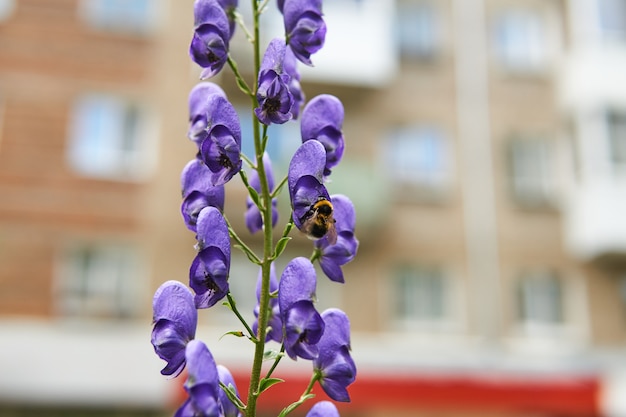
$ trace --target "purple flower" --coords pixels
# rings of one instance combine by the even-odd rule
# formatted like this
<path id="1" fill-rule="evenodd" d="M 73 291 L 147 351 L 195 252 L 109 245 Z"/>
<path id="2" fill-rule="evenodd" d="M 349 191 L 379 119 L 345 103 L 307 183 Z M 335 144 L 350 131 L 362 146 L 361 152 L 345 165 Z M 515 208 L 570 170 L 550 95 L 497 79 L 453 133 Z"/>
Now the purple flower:
<path id="1" fill-rule="evenodd" d="M 298 148 L 291 159 L 288 171 L 288 186 L 293 214 L 292 215 L 295 226 L 300 230 L 308 234 L 314 238 L 319 238 L 318 233 L 311 234 L 308 226 L 312 217 L 316 214 L 315 206 L 322 200 L 326 200 L 330 201 L 330 197 L 326 188 L 323 184 L 324 176 L 324 170 L 326 158 L 324 147 L 319 141 L 306 141 Z"/>
<path id="2" fill-rule="evenodd" d="M 231 34 L 229 21 L 225 11 L 217 0 L 196 0 L 194 7 L 194 34 L 191 43 L 189 52 L 193 61 L 203 68 L 200 78 L 204 79 L 216 75 L 222 68 L 227 61 L 228 55 L 229 41 Z"/>
<path id="3" fill-rule="evenodd" d="M 318 343 L 319 354 L 313 361 L 314 371 L 320 375 L 319 383 L 330 398 L 336 401 L 349 402 L 350 398 L 346 388 L 356 379 L 356 366 L 350 354 L 350 324 L 347 315 L 339 309 L 333 308 L 324 311 L 321 315 L 325 324 L 325 331 Z"/>
<path id="4" fill-rule="evenodd" d="M 276 38 L 270 42 L 265 52 L 259 72 L 258 79 L 257 99 L 259 107 L 255 108 L 255 113 L 260 122 L 266 125 L 275 124 L 283 124 L 292 118 L 291 110 L 293 103 L 293 98 L 289 89 L 290 76 L 283 69 L 283 63 L 285 56 L 286 47 L 284 40 Z"/>
<path id="5" fill-rule="evenodd" d="M 187 163 L 181 174 L 181 183 L 183 200 L 181 206 L 181 212 L 186 225 L 189 230 L 196 232 L 197 219 L 200 212 L 203 208 L 210 206 L 217 207 L 221 212 L 224 208 L 225 192 L 223 185 L 213 186 L 210 181 L 211 173 L 207 166 L 201 161 L 197 159 L 193 159 Z"/>
<path id="6" fill-rule="evenodd" d="M 202 141 L 207 137 L 207 100 L 211 95 L 216 94 L 226 97 L 224 91 L 216 84 L 209 82 L 200 82 L 193 87 L 189 95 L 188 101 L 189 111 L 189 126 L 187 136 L 199 146 Z"/>
<path id="7" fill-rule="evenodd" d="M 229 26 L 230 38 L 234 35 L 236 24 L 235 17 L 236 11 L 238 4 L 238 0 L 218 0 L 218 2 L 225 12 L 228 18 L 229 22 Z"/>
<path id="8" fill-rule="evenodd" d="M 270 329 L 266 335 L 266 341 L 273 340 L 281 344 L 283 338 L 282 329 L 282 323 L 278 301 L 275 297 L 270 298 L 268 324 Z M 260 270 L 258 275 L 256 291 L 257 303 L 254 309 L 255 321 L 252 328 L 255 334 L 258 334 L 258 321 L 260 306 L 259 308 L 262 280 L 262 271 Z M 275 292 L 278 288 L 278 281 L 276 277 L 275 267 L 273 262 L 270 267 L 270 293 Z"/>
<path id="9" fill-rule="evenodd" d="M 222 185 L 229 181 L 234 175 L 240 171 L 242 165 L 241 156 L 241 129 L 238 115 L 231 103 L 224 97 L 214 93 L 207 99 L 207 136 L 200 145 L 200 156 L 211 172 L 210 180 L 213 185 Z"/>
<path id="10" fill-rule="evenodd" d="M 241 415 L 239 409 L 235 406 L 222 389 L 220 389 L 219 394 L 219 399 L 221 404 L 223 408 L 224 417 L 240 417 Z M 222 365 L 217 365 L 217 369 L 219 377 L 219 381 L 226 386 L 232 386 L 236 394 L 238 395 L 238 393 L 234 379 L 232 375 L 228 369 Z"/>
<path id="11" fill-rule="evenodd" d="M 320 401 L 314 405 L 306 415 L 306 417 L 340 417 L 340 416 L 336 407 L 332 402 L 328 401 Z"/>
<path id="12" fill-rule="evenodd" d="M 229 288 L 228 281 L 231 257 L 229 232 L 226 222 L 219 210 L 214 207 L 206 207 L 199 213 L 197 221 L 197 246 L 199 251 L 192 263 L 190 270 L 190 286 L 195 292 L 195 305 L 198 309 L 211 307 L 228 293 Z"/>
<path id="13" fill-rule="evenodd" d="M 263 228 L 263 222 L 261 214 L 258 208 L 248 195 L 246 202 L 247 210 L 245 214 L 245 224 L 252 235 Z M 271 162 L 268 154 L 264 152 L 263 159 L 264 168 L 270 191 L 274 189 L 274 180 Z M 255 189 L 260 195 L 261 191 L 261 186 L 257 170 L 252 170 L 252 171 L 249 177 L 249 185 Z M 275 197 L 272 201 L 272 227 L 274 227 L 278 219 L 277 199 Z"/>
<path id="14" fill-rule="evenodd" d="M 284 0 L 282 8 L 287 43 L 292 49 L 297 59 L 306 64 L 312 66 L 310 56 L 318 51 L 323 47 L 327 28 L 322 16 L 322 0 Z"/>
<path id="15" fill-rule="evenodd" d="M 321 251 L 320 261 L 320 265 L 324 273 L 333 281 L 344 283 L 344 278 L 341 266 L 349 262 L 355 257 L 359 243 L 354 234 L 355 226 L 355 210 L 353 205 L 349 198 L 343 195 L 333 195 L 331 197 L 333 206 L 334 218 L 336 220 L 335 227 L 337 235 L 337 240 L 335 244 L 330 244 L 326 236 L 314 242 L 314 246 Z"/>
<path id="16" fill-rule="evenodd" d="M 180 374 L 185 366 L 185 347 L 194 338 L 197 324 L 197 311 L 194 305 L 193 295 L 189 289 L 180 282 L 171 280 L 162 284 L 155 293 L 153 300 L 153 329 L 151 337 L 151 342 L 158 356 L 168 364 L 161 370 L 161 374 L 174 377 Z"/>
<path id="17" fill-rule="evenodd" d="M 283 341 L 286 353 L 294 360 L 298 357 L 305 359 L 314 359 L 318 354 L 318 349 L 316 345 L 324 332 L 324 323 L 320 315 L 312 304 L 315 297 L 316 275 L 314 267 L 308 259 L 303 257 L 299 257 L 292 260 L 286 267 L 282 274 L 279 286 L 278 300 L 280 313 L 283 325 Z"/>
<path id="18" fill-rule="evenodd" d="M 293 99 L 292 106 L 290 110 L 293 116 L 293 120 L 299 117 L 301 107 L 302 107 L 305 101 L 305 96 L 300 84 L 301 76 L 297 68 L 297 64 L 298 62 L 290 46 L 286 48 L 283 65 L 284 72 L 290 76 L 288 87 Z"/>
<path id="19" fill-rule="evenodd" d="M 337 97 L 327 94 L 315 96 L 305 107 L 302 114 L 301 129 L 302 141 L 315 140 L 321 142 L 326 151 L 326 163 L 324 175 L 327 176 L 331 174 L 331 169 L 339 163 L 343 155 L 345 144 L 342 129 L 344 117 L 344 108 L 341 102 Z"/>
<path id="20" fill-rule="evenodd" d="M 219 379 L 217 366 L 212 355 L 209 350 L 203 342 L 198 340 L 193 340 L 187 346 L 185 353 L 187 364 L 188 377 L 184 385 L 184 387 L 189 396 L 186 402 L 175 412 L 175 417 L 220 417 L 224 415 L 220 401 L 219 394 L 222 391 L 219 385 Z"/>

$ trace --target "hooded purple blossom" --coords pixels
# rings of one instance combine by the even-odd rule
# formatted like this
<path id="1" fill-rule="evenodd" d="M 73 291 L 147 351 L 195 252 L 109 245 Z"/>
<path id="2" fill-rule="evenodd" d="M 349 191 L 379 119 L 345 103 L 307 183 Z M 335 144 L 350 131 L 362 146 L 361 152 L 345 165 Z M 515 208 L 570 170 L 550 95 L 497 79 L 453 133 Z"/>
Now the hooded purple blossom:
<path id="1" fill-rule="evenodd" d="M 185 347 L 194 338 L 197 324 L 197 311 L 194 305 L 193 295 L 189 289 L 178 281 L 169 280 L 162 284 L 155 293 L 153 300 L 153 329 L 151 337 L 151 342 L 158 356 L 168 364 L 161 370 L 161 374 L 174 377 L 180 374 L 185 366 Z"/>
<path id="2" fill-rule="evenodd" d="M 314 405 L 306 415 L 306 417 L 340 417 L 340 416 L 336 407 L 332 402 L 328 401 L 320 401 Z"/>
<path id="3" fill-rule="evenodd" d="M 197 221 L 197 246 L 199 251 L 192 263 L 190 270 L 190 286 L 195 292 L 195 308 L 207 308 L 212 306 L 227 295 L 229 289 L 228 280 L 231 258 L 230 239 L 227 224 L 219 210 L 214 207 L 206 207 L 199 213 Z"/>
<path id="4" fill-rule="evenodd" d="M 318 202 L 321 198 L 331 200 L 326 188 L 323 184 L 326 155 L 323 145 L 318 141 L 306 141 L 298 148 L 291 159 L 288 171 L 288 185 L 293 213 L 294 224 L 298 229 L 302 230 L 302 223 L 306 218 L 314 204 Z"/>
<path id="5" fill-rule="evenodd" d="M 282 329 L 282 324 L 278 300 L 275 297 L 270 298 L 268 325 L 270 329 L 266 335 L 266 341 L 273 340 L 281 344 L 283 338 Z M 262 270 L 260 270 L 258 275 L 256 291 L 257 303 L 254 309 L 255 321 L 252 328 L 255 334 L 258 334 L 258 328 L 259 306 L 262 281 Z M 278 288 L 278 281 L 276 275 L 274 263 L 272 263 L 270 267 L 270 289 L 269 287 L 270 293 L 275 292 Z"/>
<path id="6" fill-rule="evenodd" d="M 207 99 L 207 136 L 200 145 L 200 156 L 211 172 L 210 180 L 213 185 L 222 185 L 229 181 L 234 175 L 240 171 L 242 165 L 241 154 L 241 129 L 238 115 L 232 104 L 224 97 L 214 93 Z"/>
<path id="7" fill-rule="evenodd" d="M 326 151 L 326 163 L 324 175 L 327 176 L 331 174 L 331 169 L 339 163 L 343 155 L 345 143 L 342 131 L 342 127 L 344 118 L 344 108 L 342 103 L 337 97 L 327 94 L 323 94 L 315 97 L 306 105 L 302 112 L 301 131 L 302 141 L 315 140 L 321 142 Z"/>
<path id="8" fill-rule="evenodd" d="M 300 110 L 304 104 L 305 100 L 305 96 L 300 84 L 301 76 L 297 68 L 298 62 L 290 46 L 286 48 L 283 64 L 284 72 L 290 76 L 288 87 L 293 99 L 292 106 L 290 110 L 294 119 L 298 119 L 300 114 Z"/>
<path id="9" fill-rule="evenodd" d="M 341 267 L 352 260 L 355 256 L 358 248 L 359 243 L 354 234 L 356 220 L 354 207 L 349 198 L 343 195 L 331 195 L 333 207 L 334 218 L 336 222 L 335 227 L 337 234 L 337 239 L 336 243 L 331 245 L 326 237 L 320 239 L 314 242 L 314 246 L 321 251 L 321 255 L 319 259 L 322 270 L 332 281 L 344 283 L 344 277 Z"/>
<path id="10" fill-rule="evenodd" d="M 281 319 L 283 324 L 283 341 L 286 353 L 294 360 L 298 357 L 305 359 L 314 359 L 318 354 L 317 344 L 324 332 L 324 323 L 320 315 L 312 304 L 315 297 L 316 281 L 316 273 L 313 265 L 307 258 L 298 257 L 289 262 L 283 271 L 279 285 L 278 299 Z"/>
<path id="11" fill-rule="evenodd" d="M 252 235 L 263 228 L 263 222 L 261 214 L 258 208 L 248 195 L 246 202 L 247 210 L 245 214 L 245 224 Z M 268 154 L 264 152 L 263 159 L 263 164 L 268 183 L 269 189 L 271 192 L 274 187 L 274 179 L 271 161 Z M 261 186 L 257 170 L 252 170 L 249 176 L 249 185 L 255 189 L 260 195 L 261 191 Z M 272 201 L 272 227 L 274 227 L 278 219 L 277 199 L 275 197 Z"/>
<path id="12" fill-rule="evenodd" d="M 185 403 L 175 412 L 175 417 L 221 417 L 224 415 L 219 395 L 222 390 L 219 385 L 219 379 L 218 370 L 213 357 L 209 350 L 203 342 L 198 340 L 193 340 L 187 345 L 185 357 L 186 355 L 188 377 L 184 385 L 184 387 L 189 397 Z"/>
<path id="13" fill-rule="evenodd" d="M 284 40 L 277 38 L 270 42 L 265 52 L 260 68 L 258 78 L 257 100 L 259 105 L 254 111 L 258 119 L 265 125 L 276 124 L 282 124 L 290 120 L 292 117 L 291 109 L 293 104 L 293 98 L 288 85 L 290 81 L 290 75 L 284 72 L 283 66 L 283 62 L 285 58 L 286 46 Z"/>
<path id="14" fill-rule="evenodd" d="M 284 0 L 282 7 L 287 44 L 291 47 L 297 59 L 306 64 L 312 66 L 312 62 L 310 56 L 321 49 L 324 44 L 327 28 L 322 16 L 322 0 Z"/>
<path id="15" fill-rule="evenodd" d="M 189 126 L 187 136 L 199 146 L 202 141 L 207 137 L 207 110 L 208 99 L 211 95 L 216 94 L 226 97 L 226 95 L 220 86 L 211 82 L 205 81 L 195 85 L 190 92 L 188 100 L 189 112 Z"/>
<path id="16" fill-rule="evenodd" d="M 236 14 L 236 10 L 238 5 L 238 0 L 218 0 L 218 2 L 225 12 L 228 18 L 229 22 L 229 27 L 230 36 L 231 40 L 236 27 L 236 22 L 235 18 Z"/>
<path id="17" fill-rule="evenodd" d="M 203 68 L 200 78 L 204 79 L 209 78 L 217 74 L 223 67 L 227 61 L 228 56 L 229 42 L 231 35 L 230 25 L 228 17 L 223 8 L 217 0 L 196 0 L 194 7 L 194 34 L 191 43 L 189 52 L 193 61 Z"/>
<path id="18" fill-rule="evenodd" d="M 181 174 L 181 183 L 183 200 L 181 206 L 181 211 L 185 224 L 189 230 L 196 232 L 196 226 L 198 215 L 203 208 L 210 206 L 216 207 L 223 212 L 225 199 L 225 191 L 223 185 L 213 186 L 209 180 L 211 173 L 207 166 L 201 161 L 197 159 L 193 159 L 187 163 Z"/>
<path id="19" fill-rule="evenodd" d="M 221 404 L 223 408 L 223 417 L 240 417 L 241 415 L 239 410 L 225 394 L 224 390 L 220 389 L 219 394 L 219 399 Z M 217 368 L 219 377 L 219 381 L 226 386 L 232 386 L 236 394 L 238 395 L 238 393 L 234 379 L 232 375 L 228 369 L 222 365 L 217 365 Z"/>
<path id="20" fill-rule="evenodd" d="M 350 324 L 347 315 L 339 309 L 333 308 L 324 311 L 321 316 L 325 324 L 325 331 L 318 343 L 319 354 L 313 361 L 314 371 L 320 375 L 319 383 L 330 398 L 336 401 L 349 402 L 350 398 L 346 388 L 356 379 L 356 366 L 350 354 Z"/>

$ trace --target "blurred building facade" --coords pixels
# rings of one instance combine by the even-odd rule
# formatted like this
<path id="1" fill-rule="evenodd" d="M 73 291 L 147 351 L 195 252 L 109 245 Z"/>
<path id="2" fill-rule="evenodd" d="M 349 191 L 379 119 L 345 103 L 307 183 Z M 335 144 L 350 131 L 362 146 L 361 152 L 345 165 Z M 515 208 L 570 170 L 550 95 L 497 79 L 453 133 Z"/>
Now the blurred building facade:
<path id="1" fill-rule="evenodd" d="M 337 285 L 319 275 L 319 307 L 339 306 L 350 315 L 359 377 L 350 390 L 354 402 L 340 409 L 343 416 L 621 416 L 626 414 L 626 225 L 626 41 L 626 0 L 333 0 L 323 4 L 329 30 L 326 47 L 314 57 L 315 68 L 301 68 L 307 99 L 324 92 L 337 95 L 345 105 L 346 156 L 333 173 L 330 192 L 347 194 L 357 206 L 358 259 L 345 267 L 346 285 Z M 179 173 L 195 151 L 187 138 L 187 96 L 199 72 L 186 55 L 192 27 L 192 0 L 0 0 L 0 332 L 4 377 L 0 378 L 0 414 L 19 415 L 72 408 L 156 415 L 180 402 L 179 381 L 166 381 L 157 373 L 162 366 L 149 343 L 152 293 L 167 278 L 186 282 L 195 240 L 179 216 Z M 219 305 L 202 315 L 198 336 L 244 381 L 251 350 L 245 341 L 219 337 L 237 324 Z M 269 150 L 279 178 L 285 174 L 290 155 L 300 142 L 297 123 L 270 128 Z M 236 252 L 229 282 L 243 312 L 253 310 L 256 271 Z M 259 238 L 243 232 L 244 187 L 229 183 L 226 215 L 253 247 Z M 301 383 L 292 392 L 268 390 L 267 408 L 282 405 L 287 394 L 296 399 L 306 383 L 307 363 L 285 364 L 285 372 Z M 226 69 L 217 79 L 241 113 L 244 136 L 249 126 L 247 104 Z M 247 44 L 240 30 L 231 51 L 246 74 Z M 310 241 L 294 234 L 287 257 L 310 253 Z M 263 21 L 270 36 L 281 34 L 280 16 L 269 10 Z M 280 201 L 282 219 L 288 216 L 287 201 Z"/>

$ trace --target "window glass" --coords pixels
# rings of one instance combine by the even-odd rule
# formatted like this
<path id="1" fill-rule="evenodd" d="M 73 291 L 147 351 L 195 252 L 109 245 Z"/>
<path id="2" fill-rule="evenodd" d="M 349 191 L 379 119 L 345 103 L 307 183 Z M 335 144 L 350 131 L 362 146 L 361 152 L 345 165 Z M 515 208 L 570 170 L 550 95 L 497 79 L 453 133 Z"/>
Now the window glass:
<path id="1" fill-rule="evenodd" d="M 435 56 L 438 45 L 438 24 L 436 11 L 433 5 L 429 3 L 423 3 L 411 4 L 402 3 L 398 5 L 397 14 L 397 41 L 401 53 L 405 58 L 429 59 Z"/>
<path id="2" fill-rule="evenodd" d="M 626 170 L 626 112 L 622 112 L 613 110 L 608 112 L 607 117 L 608 133 L 609 151 L 611 164 L 616 168 Z"/>
<path id="3" fill-rule="evenodd" d="M 542 69 L 546 62 L 546 37 L 544 24 L 541 16 L 530 11 L 520 10 L 509 10 L 497 16 L 495 31 L 495 45 L 497 60 L 507 70 L 515 72 L 534 72 Z"/>
<path id="4" fill-rule="evenodd" d="M 15 8 L 15 0 L 0 0 L 0 22 L 8 20 L 11 16 L 12 15 Z"/>
<path id="5" fill-rule="evenodd" d="M 58 288 L 59 311 L 62 315 L 69 316 L 104 318 L 124 318 L 136 315 L 139 304 L 137 300 L 141 278 L 138 257 L 134 249 L 125 245 L 99 245 L 79 245 L 69 248 L 63 256 L 62 263 L 62 271 Z"/>
<path id="6" fill-rule="evenodd" d="M 386 170 L 394 183 L 400 188 L 410 186 L 418 197 L 432 197 L 437 198 L 443 196 L 447 191 L 451 177 L 451 159 L 447 141 L 440 130 L 434 127 L 422 126 L 411 126 L 393 130 L 385 146 L 386 158 Z"/>
<path id="7" fill-rule="evenodd" d="M 79 8 L 81 17 L 91 26 L 100 30 L 137 34 L 145 34 L 154 31 L 156 28 L 161 0 L 82 0 Z"/>
<path id="8" fill-rule="evenodd" d="M 563 298 L 561 281 L 552 271 L 531 271 L 522 273 L 519 283 L 518 293 L 519 301 L 518 305 L 519 309 L 518 313 L 520 321 L 527 324 L 550 325 L 561 324 L 564 320 Z"/>
<path id="9" fill-rule="evenodd" d="M 448 304 L 448 300 L 450 296 L 448 283 L 441 268 L 436 266 L 410 265 L 404 265 L 396 268 L 393 276 L 394 292 L 394 314 L 397 321 L 405 325 L 418 325 L 431 324 L 448 320 L 450 315 Z"/>
<path id="10" fill-rule="evenodd" d="M 513 197 L 516 202 L 525 206 L 544 206 L 554 203 L 554 181 L 551 163 L 552 159 L 550 141 L 533 138 L 515 138 L 509 142 L 510 184 Z"/>
<path id="11" fill-rule="evenodd" d="M 600 29 L 605 38 L 609 39 L 626 40 L 626 0 L 598 0 L 599 24 Z"/>
<path id="12" fill-rule="evenodd" d="M 150 122 L 149 112 L 143 105 L 110 95 L 87 95 L 77 99 L 74 105 L 67 154 L 70 165 L 74 171 L 85 176 L 112 179 L 140 179 L 149 173 L 153 164 L 156 147 L 154 124 Z"/>

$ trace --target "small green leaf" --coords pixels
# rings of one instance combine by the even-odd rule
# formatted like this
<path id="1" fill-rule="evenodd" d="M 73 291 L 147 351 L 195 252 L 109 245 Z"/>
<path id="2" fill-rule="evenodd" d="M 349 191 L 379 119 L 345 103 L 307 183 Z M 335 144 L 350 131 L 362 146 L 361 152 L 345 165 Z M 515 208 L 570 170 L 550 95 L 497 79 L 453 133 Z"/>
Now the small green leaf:
<path id="1" fill-rule="evenodd" d="M 259 388 L 259 394 L 270 388 L 272 386 L 276 384 L 284 382 L 284 380 L 279 378 L 264 378 L 260 381 Z"/>
<path id="2" fill-rule="evenodd" d="M 251 186 L 248 185 L 247 187 L 250 197 L 257 207 L 261 208 L 262 206 L 261 202 L 260 201 L 258 192 Z"/>
<path id="3" fill-rule="evenodd" d="M 246 335 L 241 331 L 231 331 L 224 333 L 220 338 L 220 339 L 227 335 L 232 335 L 238 337 L 243 337 Z"/>
<path id="4" fill-rule="evenodd" d="M 220 386 L 225 393 L 226 395 L 229 399 L 239 410 L 243 411 L 247 408 L 246 406 L 237 395 L 235 388 L 231 383 L 227 386 L 221 382 L 220 381 Z"/>
<path id="5" fill-rule="evenodd" d="M 279 258 L 285 249 L 288 243 L 292 238 L 287 236 L 288 237 L 283 237 L 279 239 L 276 245 L 275 251 L 274 258 Z"/>
<path id="6" fill-rule="evenodd" d="M 276 358 L 284 356 L 285 355 L 281 352 L 274 350 L 269 350 L 264 352 L 263 359 L 265 361 L 271 360 L 275 360 Z"/>

